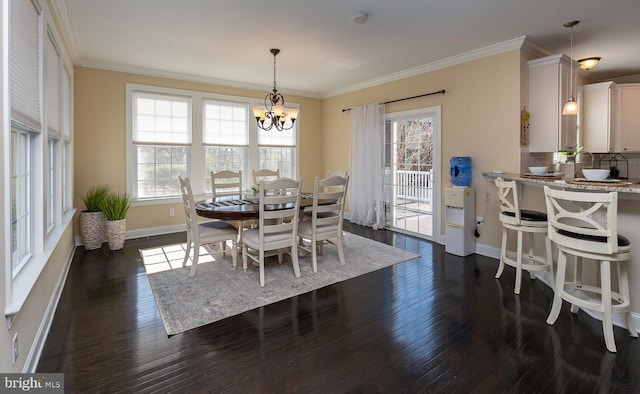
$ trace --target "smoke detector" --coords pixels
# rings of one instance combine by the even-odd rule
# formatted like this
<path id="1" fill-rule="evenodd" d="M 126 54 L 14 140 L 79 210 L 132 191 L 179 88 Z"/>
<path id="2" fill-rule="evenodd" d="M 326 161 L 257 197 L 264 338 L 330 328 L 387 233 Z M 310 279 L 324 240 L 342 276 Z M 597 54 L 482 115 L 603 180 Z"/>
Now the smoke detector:
<path id="1" fill-rule="evenodd" d="M 353 17 L 353 23 L 358 24 L 363 24 L 367 22 L 368 20 L 368 15 L 364 13 L 361 13 Z"/>

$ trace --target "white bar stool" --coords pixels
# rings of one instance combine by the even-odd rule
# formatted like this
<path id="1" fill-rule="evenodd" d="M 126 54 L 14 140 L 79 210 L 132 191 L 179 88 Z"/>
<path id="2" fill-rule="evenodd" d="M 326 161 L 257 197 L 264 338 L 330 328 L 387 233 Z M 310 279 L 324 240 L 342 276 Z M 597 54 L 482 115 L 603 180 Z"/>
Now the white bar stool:
<path id="1" fill-rule="evenodd" d="M 544 186 L 548 219 L 549 237 L 558 248 L 559 252 L 554 299 L 547 323 L 553 325 L 559 316 L 563 299 L 571 303 L 571 313 L 577 313 L 579 307 L 598 311 L 603 314 L 603 329 L 606 346 L 610 352 L 617 352 L 613 332 L 612 313 L 624 313 L 628 331 L 633 338 L 638 336 L 631 313 L 627 263 L 630 257 L 630 243 L 627 238 L 617 233 L 617 206 L 618 192 L 598 193 L 569 191 L 552 189 Z M 600 285 L 592 285 L 583 282 L 582 271 L 583 257 L 598 264 L 599 268 Z M 575 256 L 574 281 L 566 281 L 567 255 Z M 612 290 L 611 263 L 616 263 L 618 291 Z M 586 293 L 598 294 L 598 299 L 586 299 L 580 296 Z"/>
<path id="2" fill-rule="evenodd" d="M 516 275 L 514 293 L 520 294 L 522 275 L 523 270 L 529 271 L 531 279 L 535 279 L 535 271 L 549 271 L 552 285 L 553 277 L 551 244 L 547 235 L 547 213 L 537 211 L 520 209 L 516 181 L 506 181 L 498 177 L 495 181 L 500 205 L 499 219 L 502 223 L 503 227 L 500 262 L 495 278 L 501 278 L 505 264 L 516 268 Z M 545 256 L 534 255 L 534 234 L 543 234 L 545 239 Z M 517 235 L 517 248 L 515 253 L 507 250 L 508 236 L 510 231 L 515 231 Z M 524 233 L 528 234 L 528 254 L 523 254 L 523 237 Z"/>

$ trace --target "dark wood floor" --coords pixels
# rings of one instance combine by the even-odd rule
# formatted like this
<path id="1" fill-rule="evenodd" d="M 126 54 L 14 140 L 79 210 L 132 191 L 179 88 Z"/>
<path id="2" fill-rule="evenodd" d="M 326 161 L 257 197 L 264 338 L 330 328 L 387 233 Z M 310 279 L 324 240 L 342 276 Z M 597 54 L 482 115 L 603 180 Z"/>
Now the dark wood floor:
<path id="1" fill-rule="evenodd" d="M 497 260 L 475 255 L 463 258 L 444 253 L 443 246 L 386 231 L 376 231 L 346 224 L 349 231 L 418 253 L 423 257 L 170 337 L 166 334 L 138 254 L 138 249 L 184 240 L 184 233 L 127 241 L 123 251 L 110 252 L 106 244 L 98 251 L 77 250 L 37 371 L 65 373 L 66 392 L 363 393 L 466 392 L 640 392 L 640 341 L 631 339 L 625 329 L 614 328 L 619 353 L 611 355 L 605 347 L 600 323 L 581 312 L 573 316 L 565 306 L 555 326 L 545 324 L 552 297 L 550 289 L 538 281 L 524 280 L 520 297 L 513 294 L 514 270 L 507 267 L 500 282 L 494 278 Z"/>

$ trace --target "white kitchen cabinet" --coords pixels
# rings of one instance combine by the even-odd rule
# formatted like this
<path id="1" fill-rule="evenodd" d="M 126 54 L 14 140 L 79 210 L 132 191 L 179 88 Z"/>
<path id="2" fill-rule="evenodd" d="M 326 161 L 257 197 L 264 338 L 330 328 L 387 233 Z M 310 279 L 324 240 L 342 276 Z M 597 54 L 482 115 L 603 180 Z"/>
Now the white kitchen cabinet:
<path id="1" fill-rule="evenodd" d="M 562 115 L 562 108 L 570 95 L 570 74 L 572 62 L 570 58 L 562 53 L 529 61 L 529 111 L 530 115 L 529 126 L 529 152 L 545 152 L 572 151 L 576 149 L 577 143 L 577 115 Z"/>
<path id="2" fill-rule="evenodd" d="M 616 128 L 618 152 L 640 152 L 640 84 L 621 84 L 617 86 L 617 93 L 616 97 L 618 109 L 616 120 Z"/>
<path id="3" fill-rule="evenodd" d="M 587 85 L 583 86 L 582 95 L 581 111 L 582 117 L 582 143 L 584 150 L 588 152 L 599 153 L 612 152 L 616 151 L 616 130 L 615 125 L 616 115 L 616 84 L 611 81 Z"/>

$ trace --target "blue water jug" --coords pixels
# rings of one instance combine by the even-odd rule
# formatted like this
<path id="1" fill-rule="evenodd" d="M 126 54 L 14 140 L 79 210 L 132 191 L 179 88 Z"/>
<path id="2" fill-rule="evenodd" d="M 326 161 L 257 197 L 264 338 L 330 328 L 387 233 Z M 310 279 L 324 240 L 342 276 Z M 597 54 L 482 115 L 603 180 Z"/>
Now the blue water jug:
<path id="1" fill-rule="evenodd" d="M 470 157 L 452 157 L 450 160 L 450 178 L 451 182 L 454 186 L 465 187 L 470 186 L 472 178 L 471 159 Z"/>

